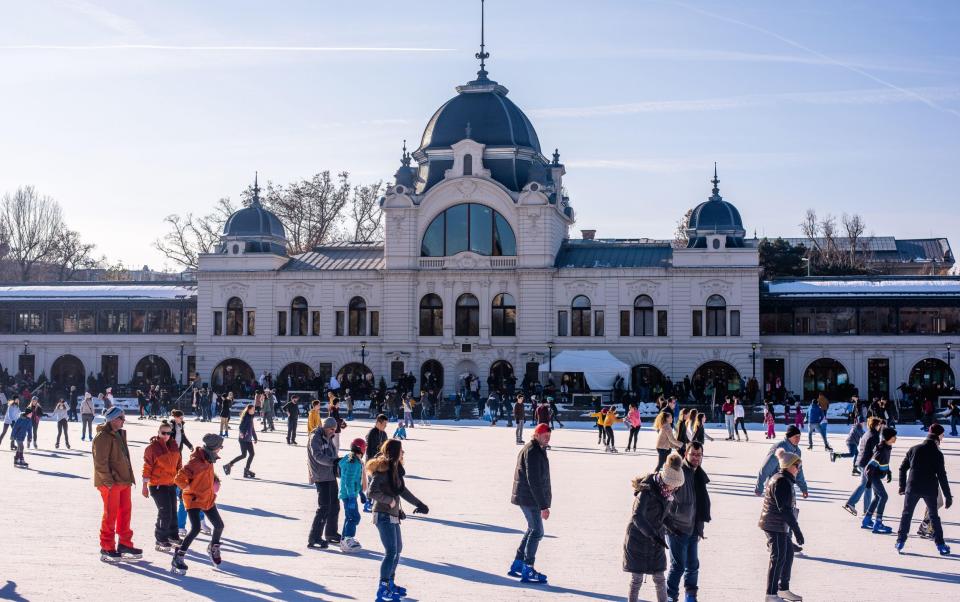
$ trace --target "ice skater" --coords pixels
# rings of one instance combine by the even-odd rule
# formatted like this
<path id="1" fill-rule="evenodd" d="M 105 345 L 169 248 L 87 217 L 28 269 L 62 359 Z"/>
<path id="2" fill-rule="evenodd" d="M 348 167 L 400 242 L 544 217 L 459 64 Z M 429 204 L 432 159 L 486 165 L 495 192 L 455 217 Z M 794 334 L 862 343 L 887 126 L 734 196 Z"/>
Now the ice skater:
<path id="1" fill-rule="evenodd" d="M 551 432 L 547 424 L 541 424 L 535 427 L 532 438 L 519 453 L 514 475 L 511 503 L 520 507 L 526 521 L 527 527 L 508 574 L 515 577 L 520 577 L 523 583 L 545 584 L 548 578 L 534 568 L 538 547 L 544 533 L 543 520 L 549 519 L 552 500 L 552 494 L 549 463 L 546 451 L 550 444 Z"/>
<path id="2" fill-rule="evenodd" d="M 17 396 L 13 396 L 8 400 L 3 419 L 3 429 L 1 434 L 0 432 L 0 444 L 2 444 L 3 439 L 6 435 L 8 430 L 15 424 L 21 413 Z M 11 451 L 17 449 L 11 432 L 10 447 Z"/>
<path id="3" fill-rule="evenodd" d="M 69 409 L 65 400 L 60 398 L 52 414 L 57 426 L 57 436 L 55 446 L 56 450 L 60 448 L 61 435 L 63 438 L 67 449 L 71 449 L 69 441 L 68 424 Z"/>
<path id="4" fill-rule="evenodd" d="M 942 491 L 945 508 L 949 509 L 952 504 L 952 496 L 945 468 L 944 456 L 940 448 L 944 437 L 944 428 L 939 424 L 930 425 L 926 439 L 921 443 L 909 449 L 899 468 L 899 494 L 905 496 L 902 514 L 895 546 L 898 552 L 902 553 L 907 539 L 915 508 L 921 499 L 926 507 L 927 517 L 938 552 L 942 555 L 950 555 L 950 549 L 945 542 L 942 526 L 938 511 L 938 492 Z"/>
<path id="5" fill-rule="evenodd" d="M 880 432 L 884 424 L 882 418 L 872 416 L 867 419 L 867 432 L 859 439 L 855 470 L 860 476 L 860 482 L 843 507 L 848 512 L 853 516 L 857 516 L 856 504 L 863 497 L 863 510 L 865 514 L 872 501 L 872 496 L 865 469 L 872 457 L 876 447 L 880 441 Z"/>
<path id="6" fill-rule="evenodd" d="M 338 450 L 334 440 L 338 420 L 332 417 L 326 417 L 320 427 L 311 434 L 307 450 L 308 468 L 309 476 L 317 491 L 318 505 L 308 537 L 308 548 L 327 549 L 330 543 L 340 544 L 340 536 L 337 532 L 339 511 L 338 489 L 336 472 L 338 457 Z"/>
<path id="7" fill-rule="evenodd" d="M 339 498 L 343 506 L 345 519 L 342 531 L 341 552 L 350 553 L 359 551 L 362 547 L 355 537 L 360 518 L 357 499 L 367 487 L 367 481 L 363 457 L 366 450 L 366 443 L 364 439 L 358 438 L 351 442 L 350 453 L 341 458 L 338 465 L 340 475 Z"/>
<path id="8" fill-rule="evenodd" d="M 132 507 L 131 488 L 135 481 L 124 424 L 125 418 L 124 412 L 119 406 L 114 406 L 105 412 L 105 423 L 98 426 L 92 445 L 92 456 L 94 471 L 93 485 L 97 488 L 102 498 L 103 510 L 100 531 L 100 559 L 105 562 L 115 562 L 125 559 L 142 559 L 142 550 L 133 545 L 133 532 L 130 526 Z"/>
<path id="9" fill-rule="evenodd" d="M 255 478 L 256 476 L 251 469 L 252 462 L 255 456 L 255 446 L 258 442 L 258 438 L 254 422 L 255 404 L 248 404 L 243 411 L 238 431 L 238 442 L 240 446 L 240 455 L 223 465 L 224 474 L 229 475 L 234 464 L 246 458 L 246 462 L 243 474 L 243 478 Z"/>
<path id="10" fill-rule="evenodd" d="M 765 533 L 770 554 L 766 583 L 766 602 L 801 601 L 802 597 L 789 590 L 794 554 L 794 548 L 790 540 L 791 533 L 799 546 L 804 545 L 804 538 L 797 521 L 795 489 L 802 466 L 800 455 L 789 451 L 785 448 L 776 448 L 775 459 L 778 463 L 779 471 L 769 479 L 766 485 L 759 526 Z"/>
<path id="11" fill-rule="evenodd" d="M 151 497 L 157 507 L 157 519 L 155 525 L 155 546 L 158 551 L 169 552 L 172 545 L 179 545 L 181 540 L 178 534 L 177 521 L 177 498 L 175 478 L 182 466 L 180 449 L 173 437 L 172 425 L 166 421 L 161 421 L 157 435 L 151 438 L 148 446 L 143 450 L 142 495 L 146 498 Z"/>
<path id="12" fill-rule="evenodd" d="M 769 479 L 778 474 L 778 454 L 781 449 L 795 455 L 799 458 L 802 454 L 799 445 L 801 437 L 801 430 L 795 426 L 790 426 L 787 430 L 783 439 L 769 448 L 761 467 L 755 487 L 755 495 L 762 496 Z M 808 487 L 801 464 L 799 468 L 791 482 L 795 482 L 801 491 L 803 499 L 808 497 Z"/>
<path id="13" fill-rule="evenodd" d="M 874 496 L 862 520 L 861 527 L 865 529 L 869 529 L 875 534 L 888 534 L 892 532 L 892 528 L 886 525 L 882 521 L 888 496 L 883 481 L 891 482 L 892 476 L 889 465 L 892 448 L 897 439 L 897 431 L 891 427 L 885 427 L 881 432 L 881 440 L 878 444 L 871 459 L 864 470 L 867 476 L 867 482 Z M 873 519 L 874 513 L 877 517 Z"/>
<path id="14" fill-rule="evenodd" d="M 653 427 L 658 433 L 656 445 L 658 456 L 658 462 L 655 472 L 661 469 L 670 451 L 680 448 L 682 444 L 677 440 L 673 433 L 672 425 L 673 421 L 673 413 L 667 407 L 659 412 L 655 419 Z"/>
<path id="15" fill-rule="evenodd" d="M 859 443 L 864 434 L 863 421 L 860 414 L 853 414 L 853 423 L 848 433 L 846 444 L 848 449 L 847 453 L 830 452 L 831 462 L 835 462 L 839 458 L 852 457 L 852 476 L 860 476 L 860 471 L 857 463 L 858 455 Z"/>
<path id="16" fill-rule="evenodd" d="M 170 568 L 176 573 L 184 574 L 188 568 L 184 560 L 186 552 L 201 530 L 201 512 L 209 519 L 213 526 L 211 539 L 206 551 L 214 567 L 221 565 L 220 540 L 224 528 L 224 524 L 215 503 L 220 487 L 220 481 L 213 468 L 223 447 L 223 438 L 217 434 L 209 433 L 203 436 L 203 446 L 194 450 L 188 463 L 179 470 L 175 478 L 176 485 L 182 490 L 183 501 L 190 521 L 190 529 L 180 545 L 175 548 Z"/>
<path id="17" fill-rule="evenodd" d="M 642 424 L 642 418 L 636 403 L 629 404 L 629 410 L 625 418 L 625 421 L 629 427 L 628 443 L 625 451 L 637 451 L 637 440 Z"/>
<path id="18" fill-rule="evenodd" d="M 28 407 L 25 411 L 19 414 L 13 425 L 11 433 L 11 442 L 14 452 L 14 467 L 27 468 L 30 466 L 24 461 L 24 443 L 29 432 L 32 427 L 32 410 Z"/>

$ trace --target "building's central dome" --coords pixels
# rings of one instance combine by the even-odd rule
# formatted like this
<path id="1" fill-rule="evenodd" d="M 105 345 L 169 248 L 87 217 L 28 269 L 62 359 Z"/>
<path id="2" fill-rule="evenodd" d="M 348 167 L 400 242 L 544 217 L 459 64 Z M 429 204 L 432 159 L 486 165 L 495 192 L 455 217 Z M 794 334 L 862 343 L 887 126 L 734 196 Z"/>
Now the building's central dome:
<path id="1" fill-rule="evenodd" d="M 541 152 L 540 144 L 536 133 L 529 119 L 506 95 L 507 89 L 489 80 L 485 83 L 473 83 L 458 87 L 458 94 L 439 108 L 427 124 L 420 145 L 421 150 L 447 147 L 467 137 L 488 146 L 528 147 Z"/>

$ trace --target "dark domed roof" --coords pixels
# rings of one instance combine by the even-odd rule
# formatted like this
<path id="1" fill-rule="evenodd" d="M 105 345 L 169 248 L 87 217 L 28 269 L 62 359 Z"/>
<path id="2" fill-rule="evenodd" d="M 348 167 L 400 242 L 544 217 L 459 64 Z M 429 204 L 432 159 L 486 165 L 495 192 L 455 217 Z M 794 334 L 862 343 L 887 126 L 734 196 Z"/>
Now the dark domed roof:
<path id="1" fill-rule="evenodd" d="M 270 236 L 285 239 L 285 230 L 279 219 L 271 212 L 263 208 L 259 200 L 255 198 L 254 202 L 249 206 L 239 210 L 229 217 L 224 226 L 223 236 Z"/>
<path id="2" fill-rule="evenodd" d="M 720 230 L 735 229 L 739 230 L 743 228 L 742 218 L 734 205 L 717 197 L 700 204 L 692 211 L 688 228 L 697 229 L 709 229 Z"/>
<path id="3" fill-rule="evenodd" d="M 513 102 L 506 97 L 507 89 L 487 80 L 458 87 L 458 94 L 439 108 L 427 124 L 421 142 L 420 149 L 449 147 L 467 137 L 488 146 L 503 146 L 528 147 L 540 152 L 540 144 L 536 133 L 529 119 Z"/>

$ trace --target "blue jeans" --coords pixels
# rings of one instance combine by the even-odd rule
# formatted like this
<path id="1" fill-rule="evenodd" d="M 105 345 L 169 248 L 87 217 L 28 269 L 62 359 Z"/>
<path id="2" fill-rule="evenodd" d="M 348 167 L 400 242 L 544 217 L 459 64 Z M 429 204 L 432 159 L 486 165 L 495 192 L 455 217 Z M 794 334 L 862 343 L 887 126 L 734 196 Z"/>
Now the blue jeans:
<path id="1" fill-rule="evenodd" d="M 178 499 L 177 516 L 178 529 L 185 529 L 187 520 L 187 512 L 183 503 L 182 496 L 182 491 L 179 487 L 175 489 Z M 204 515 L 201 511 L 200 516 L 201 522 L 204 518 Z"/>
<path id="2" fill-rule="evenodd" d="M 527 529 L 524 534 L 517 552 L 518 557 L 522 557 L 525 564 L 532 566 L 534 565 L 537 551 L 540 541 L 544 534 L 541 512 L 539 508 L 532 506 L 520 506 L 527 523 Z"/>
<path id="3" fill-rule="evenodd" d="M 866 470 L 862 468 L 862 471 L 860 483 L 848 500 L 847 504 L 854 508 L 862 496 L 863 498 L 863 510 L 865 514 L 870 505 L 872 498 L 872 493 L 870 487 L 868 487 L 867 482 Z"/>
<path id="4" fill-rule="evenodd" d="M 380 581 L 389 581 L 393 579 L 396 571 L 402 549 L 402 541 L 400 523 L 392 524 L 390 515 L 386 513 L 378 513 L 376 524 L 384 549 L 384 553 L 381 564 L 380 571 Z"/>
<path id="5" fill-rule="evenodd" d="M 884 475 L 877 471 L 873 476 L 868 479 L 868 484 L 872 489 L 875 496 L 868 508 L 866 514 L 872 516 L 875 512 L 877 521 L 881 520 L 885 511 L 885 507 L 888 497 L 883 481 Z"/>
<path id="6" fill-rule="evenodd" d="M 951 430 L 951 436 L 957 436 L 958 434 L 957 426 L 958 426 L 958 416 L 951 416 L 950 422 Z"/>
<path id="7" fill-rule="evenodd" d="M 668 534 L 668 542 L 671 555 L 669 573 L 667 579 L 667 591 L 668 597 L 674 600 L 679 600 L 679 584 L 685 572 L 684 587 L 686 592 L 696 594 L 698 587 L 699 564 L 698 549 L 698 538 L 697 534 L 681 535 Z"/>
<path id="8" fill-rule="evenodd" d="M 359 511 L 356 497 L 342 499 L 345 519 L 342 534 L 343 538 L 351 537 L 355 537 L 357 528 L 361 517 Z"/>

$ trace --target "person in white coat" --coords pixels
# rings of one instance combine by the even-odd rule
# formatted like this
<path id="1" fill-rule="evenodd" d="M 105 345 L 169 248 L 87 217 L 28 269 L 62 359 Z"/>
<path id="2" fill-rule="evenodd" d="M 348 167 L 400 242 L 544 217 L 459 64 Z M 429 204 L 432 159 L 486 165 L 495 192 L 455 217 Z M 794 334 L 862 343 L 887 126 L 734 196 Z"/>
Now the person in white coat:
<path id="1" fill-rule="evenodd" d="M 89 392 L 86 392 L 80 407 L 80 413 L 82 425 L 82 430 L 81 441 L 88 440 L 93 441 L 93 431 L 92 426 L 95 414 L 95 408 L 92 396 Z"/>
<path id="2" fill-rule="evenodd" d="M 0 431 L 0 444 L 2 444 L 3 439 L 7 433 L 8 429 L 11 429 L 13 425 L 19 417 L 21 412 L 19 406 L 19 399 L 14 395 L 7 403 L 3 419 L 3 428 L 1 433 Z M 12 433 L 10 443 L 11 450 L 16 450 L 16 445 L 15 445 Z"/>
<path id="3" fill-rule="evenodd" d="M 744 422 L 745 412 L 744 408 L 739 398 L 735 397 L 733 398 L 734 408 L 734 432 L 736 435 L 738 441 L 740 441 L 739 432 L 741 428 L 747 441 L 749 441 L 749 436 Z"/>

